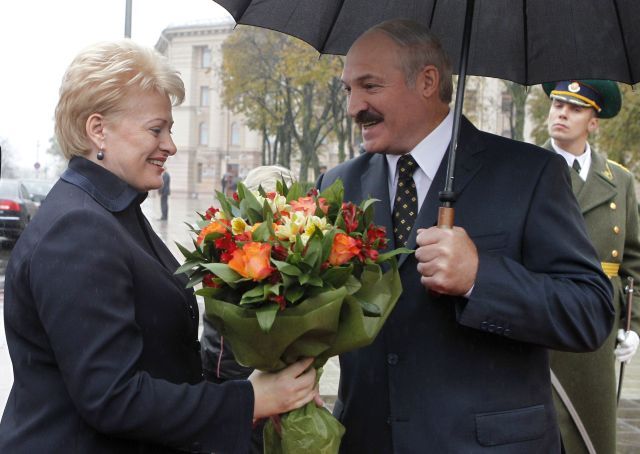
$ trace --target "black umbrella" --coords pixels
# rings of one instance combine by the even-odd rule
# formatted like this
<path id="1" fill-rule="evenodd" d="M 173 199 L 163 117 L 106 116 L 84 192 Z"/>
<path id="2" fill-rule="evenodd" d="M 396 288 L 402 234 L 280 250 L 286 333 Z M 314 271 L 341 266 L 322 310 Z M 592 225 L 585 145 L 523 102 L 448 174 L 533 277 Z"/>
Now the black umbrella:
<path id="1" fill-rule="evenodd" d="M 358 36 L 375 24 L 391 18 L 409 18 L 425 24 L 439 37 L 444 48 L 453 60 L 460 62 L 457 72 L 459 76 L 446 184 L 441 194 L 444 209 L 438 225 L 453 225 L 452 204 L 455 198 L 453 187 L 455 156 L 466 74 L 506 79 L 525 85 L 568 79 L 607 79 L 632 84 L 640 82 L 640 36 L 636 22 L 640 17 L 640 0 L 359 0 L 214 0 L 229 12 L 238 23 L 272 29 L 302 39 L 321 53 L 344 55 Z"/>

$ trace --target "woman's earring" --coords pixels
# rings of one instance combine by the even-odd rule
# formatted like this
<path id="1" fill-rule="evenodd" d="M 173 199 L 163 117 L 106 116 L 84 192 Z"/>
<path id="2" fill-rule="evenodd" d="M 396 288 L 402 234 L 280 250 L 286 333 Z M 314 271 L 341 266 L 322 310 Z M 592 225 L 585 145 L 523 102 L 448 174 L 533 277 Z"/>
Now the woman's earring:
<path id="1" fill-rule="evenodd" d="M 104 156 L 104 151 L 101 149 L 100 149 L 97 154 L 97 159 L 101 161 L 104 159 L 105 155 Z"/>

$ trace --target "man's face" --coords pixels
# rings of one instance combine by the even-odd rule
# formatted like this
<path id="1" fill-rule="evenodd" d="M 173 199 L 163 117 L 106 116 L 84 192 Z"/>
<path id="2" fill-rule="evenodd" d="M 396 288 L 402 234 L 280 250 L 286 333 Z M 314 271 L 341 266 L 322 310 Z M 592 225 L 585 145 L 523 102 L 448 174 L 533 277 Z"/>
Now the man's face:
<path id="1" fill-rule="evenodd" d="M 586 142 L 589 134 L 597 129 L 598 121 L 593 108 L 580 106 L 562 101 L 557 99 L 553 99 L 550 109 L 548 119 L 548 130 L 549 134 L 560 147 L 567 149 L 572 145 L 582 142 Z"/>
<path id="2" fill-rule="evenodd" d="M 428 105 L 420 89 L 420 75 L 415 87 L 407 87 L 399 53 L 403 50 L 382 32 L 375 32 L 366 35 L 357 40 L 347 54 L 342 79 L 347 96 L 348 113 L 362 128 L 364 147 L 368 152 L 398 154 L 408 153 L 428 134 Z"/>

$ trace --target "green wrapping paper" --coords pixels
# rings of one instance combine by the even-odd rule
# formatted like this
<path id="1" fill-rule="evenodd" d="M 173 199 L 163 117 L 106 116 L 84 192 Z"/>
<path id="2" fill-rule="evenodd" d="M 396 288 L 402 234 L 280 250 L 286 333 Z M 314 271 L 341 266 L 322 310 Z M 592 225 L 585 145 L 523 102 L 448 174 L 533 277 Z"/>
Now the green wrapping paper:
<path id="1" fill-rule="evenodd" d="M 383 273 L 378 265 L 366 265 L 358 280 L 361 285 L 327 290 L 279 313 L 270 331 L 265 333 L 257 321 L 255 309 L 246 308 L 205 296 L 205 309 L 206 315 L 231 346 L 237 361 L 244 366 L 266 371 L 277 371 L 303 357 L 315 357 L 314 367 L 321 368 L 330 357 L 368 345 L 374 340 L 400 296 L 402 287 L 396 263 L 393 259 L 391 269 Z M 312 402 L 305 406 L 280 416 L 280 427 L 275 427 L 272 419 L 268 421 L 264 430 L 264 454 L 290 453 L 321 454 L 337 453 L 344 428 L 326 409 L 318 407 Z M 380 311 L 381 316 L 369 316 L 364 314 L 360 300 L 376 305 Z"/>

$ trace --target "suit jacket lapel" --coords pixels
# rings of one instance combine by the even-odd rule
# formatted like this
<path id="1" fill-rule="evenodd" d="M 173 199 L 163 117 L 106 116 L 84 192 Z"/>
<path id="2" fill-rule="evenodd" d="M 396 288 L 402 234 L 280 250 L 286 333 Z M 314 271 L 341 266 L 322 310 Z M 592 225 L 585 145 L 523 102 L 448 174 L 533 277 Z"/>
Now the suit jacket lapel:
<path id="1" fill-rule="evenodd" d="M 462 120 L 456 156 L 456 168 L 454 174 L 454 191 L 460 196 L 466 186 L 481 167 L 482 162 L 477 154 L 485 148 L 477 129 L 463 116 Z M 444 189 L 449 156 L 449 150 L 444 156 L 417 217 L 407 243 L 408 248 L 415 249 L 417 232 L 418 228 L 428 228 L 436 225 L 439 207 L 439 192 Z M 400 256 L 398 262 L 400 266 L 406 260 L 407 254 Z"/>
<path id="2" fill-rule="evenodd" d="M 388 166 L 384 154 L 375 154 L 369 161 L 369 165 L 366 171 L 361 176 L 362 199 L 371 198 L 380 200 L 374 206 L 374 221 L 376 225 L 385 227 L 389 238 L 387 249 L 392 249 L 396 246 L 394 244 L 393 227 L 391 213 L 389 189 L 388 188 Z"/>

